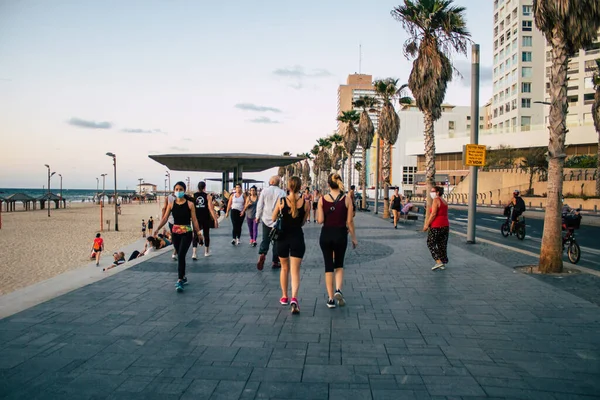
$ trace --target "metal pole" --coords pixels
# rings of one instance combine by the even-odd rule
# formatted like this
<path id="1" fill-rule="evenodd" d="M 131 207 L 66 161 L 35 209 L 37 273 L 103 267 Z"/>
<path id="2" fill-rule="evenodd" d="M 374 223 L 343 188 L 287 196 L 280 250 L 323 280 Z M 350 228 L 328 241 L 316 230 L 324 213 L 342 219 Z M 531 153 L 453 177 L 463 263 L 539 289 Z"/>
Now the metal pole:
<path id="1" fill-rule="evenodd" d="M 380 172 L 379 174 L 380 163 L 380 139 L 379 134 L 376 139 L 376 154 L 375 183 L 375 205 L 374 209 L 375 214 L 378 214 L 379 190 L 380 174 Z"/>
<path id="2" fill-rule="evenodd" d="M 50 217 L 50 206 L 49 208 L 50 202 L 50 176 L 51 178 L 50 170 L 50 166 L 47 164 L 44 165 L 46 166 L 48 171 L 48 194 L 46 202 L 47 210 L 47 216 Z"/>
<path id="3" fill-rule="evenodd" d="M 479 86 L 480 80 L 479 69 L 480 49 L 478 44 L 472 44 L 472 60 L 471 83 L 471 121 L 470 144 L 478 144 L 479 122 Z M 470 166 L 470 184 L 469 197 L 468 216 L 467 239 L 467 243 L 474 244 L 476 235 L 476 200 L 478 173 L 478 167 Z"/>
<path id="4" fill-rule="evenodd" d="M 118 207 L 117 202 L 118 204 L 117 197 L 118 199 L 117 187 L 117 183 L 116 162 L 116 155 L 113 155 L 114 176 L 114 196 L 115 216 L 115 231 L 119 231 L 118 220 Z"/>

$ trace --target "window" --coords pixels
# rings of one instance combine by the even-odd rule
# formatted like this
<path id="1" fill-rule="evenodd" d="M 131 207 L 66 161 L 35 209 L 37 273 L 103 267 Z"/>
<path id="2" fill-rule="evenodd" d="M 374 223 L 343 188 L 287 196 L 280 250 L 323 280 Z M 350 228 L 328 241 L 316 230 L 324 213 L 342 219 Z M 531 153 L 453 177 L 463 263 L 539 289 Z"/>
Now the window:
<path id="1" fill-rule="evenodd" d="M 584 65 L 585 71 L 586 72 L 593 72 L 597 71 L 597 67 L 596 60 L 586 60 Z"/>
<path id="2" fill-rule="evenodd" d="M 521 93 L 531 93 L 531 83 L 523 82 L 521 86 Z"/>
<path id="3" fill-rule="evenodd" d="M 498 109 L 494 109 L 493 115 L 494 113 L 494 117 L 495 119 L 498 115 Z"/>
<path id="4" fill-rule="evenodd" d="M 531 16 L 532 12 L 532 6 L 530 5 L 524 5 L 522 6 L 523 16 Z"/>
<path id="5" fill-rule="evenodd" d="M 522 52 L 522 61 L 525 62 L 531 62 L 532 60 L 532 52 Z"/>
<path id="6" fill-rule="evenodd" d="M 531 78 L 532 76 L 532 67 L 522 67 L 522 70 L 521 77 L 527 78 Z"/>
<path id="7" fill-rule="evenodd" d="M 468 122 L 469 121 L 471 120 L 471 116 L 470 115 L 466 117 Z"/>
<path id="8" fill-rule="evenodd" d="M 531 122 L 531 117 L 529 116 L 522 116 L 521 119 L 521 129 L 522 131 L 526 131 L 530 130 Z"/>
<path id="9" fill-rule="evenodd" d="M 466 127 L 467 130 L 470 130 L 471 126 L 470 124 L 467 124 Z"/>
<path id="10" fill-rule="evenodd" d="M 510 112 L 511 108 L 510 110 L 510 103 L 506 103 L 505 108 L 505 110 L 507 113 Z"/>
<path id="11" fill-rule="evenodd" d="M 517 48 L 517 39 L 515 38 L 512 42 L 512 50 L 516 50 Z"/>
<path id="12" fill-rule="evenodd" d="M 522 21 L 522 31 L 532 31 L 532 21 Z"/>
<path id="13" fill-rule="evenodd" d="M 523 36 L 522 39 L 522 46 L 525 47 L 531 47 L 532 45 L 532 36 Z"/>
<path id="14" fill-rule="evenodd" d="M 511 103 L 511 106 L 512 110 L 516 110 L 517 108 L 517 100 L 515 99 L 513 99 Z M 513 125 L 517 124 L 515 123 L 517 122 L 513 123 Z"/>
<path id="15" fill-rule="evenodd" d="M 455 128 L 455 121 L 449 121 L 448 124 L 448 129 L 450 130 L 454 130 Z"/>
<path id="16" fill-rule="evenodd" d="M 414 178 L 417 171 L 417 167 L 411 166 L 405 167 L 407 166 L 403 166 L 403 184 L 413 184 L 414 182 Z"/>
<path id="17" fill-rule="evenodd" d="M 521 101 L 521 107 L 524 108 L 531 108 L 531 99 L 527 98 L 522 98 Z"/>
<path id="18" fill-rule="evenodd" d="M 513 129 L 512 130 L 513 132 L 516 131 L 517 122 L 517 118 L 515 117 L 513 117 L 512 120 L 512 125 Z"/>
<path id="19" fill-rule="evenodd" d="M 585 77 L 584 80 L 584 88 L 589 89 L 593 89 L 594 87 L 594 85 L 592 77 Z"/>
<path id="20" fill-rule="evenodd" d="M 494 65 L 498 63 L 498 56 L 497 53 L 494 57 Z"/>
<path id="21" fill-rule="evenodd" d="M 513 54 L 512 59 L 512 64 L 516 66 L 517 64 L 517 54 Z"/>

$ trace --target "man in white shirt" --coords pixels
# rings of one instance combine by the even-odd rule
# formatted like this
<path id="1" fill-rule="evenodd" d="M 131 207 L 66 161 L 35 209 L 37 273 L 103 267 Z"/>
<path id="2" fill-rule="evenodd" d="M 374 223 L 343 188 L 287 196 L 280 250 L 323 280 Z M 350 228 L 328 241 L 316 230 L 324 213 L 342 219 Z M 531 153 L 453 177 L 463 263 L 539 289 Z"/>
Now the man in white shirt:
<path id="1" fill-rule="evenodd" d="M 263 190 L 260 195 L 258 200 L 256 216 L 256 221 L 258 222 L 262 221 L 262 240 L 259 249 L 259 259 L 257 263 L 257 270 L 263 270 L 265 260 L 269 249 L 270 241 L 269 237 L 271 230 L 275 223 L 272 218 L 273 211 L 279 199 L 284 198 L 287 194 L 279 187 L 280 181 L 280 176 L 272 176 L 269 181 L 269 187 Z M 276 249 L 276 246 L 273 246 L 273 264 L 272 268 L 276 269 L 281 267 Z"/>

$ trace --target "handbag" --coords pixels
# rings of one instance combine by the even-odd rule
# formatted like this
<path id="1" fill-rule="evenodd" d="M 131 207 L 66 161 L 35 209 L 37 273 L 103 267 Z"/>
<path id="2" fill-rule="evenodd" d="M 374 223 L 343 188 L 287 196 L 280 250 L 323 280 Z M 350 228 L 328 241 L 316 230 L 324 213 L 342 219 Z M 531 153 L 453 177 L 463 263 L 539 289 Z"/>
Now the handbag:
<path id="1" fill-rule="evenodd" d="M 269 234 L 269 238 L 271 242 L 276 242 L 280 236 L 282 232 L 283 226 L 283 211 L 282 213 L 283 208 L 280 208 L 280 210 L 277 218 L 274 225 L 271 229 L 270 233 Z M 282 199 L 281 199 L 282 203 L 286 200 Z"/>

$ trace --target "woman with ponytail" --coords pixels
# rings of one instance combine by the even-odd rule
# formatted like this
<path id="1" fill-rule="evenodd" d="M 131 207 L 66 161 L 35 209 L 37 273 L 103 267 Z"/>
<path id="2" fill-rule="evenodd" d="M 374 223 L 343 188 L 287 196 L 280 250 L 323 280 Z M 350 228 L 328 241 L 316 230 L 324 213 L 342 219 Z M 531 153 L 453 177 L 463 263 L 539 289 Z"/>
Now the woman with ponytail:
<path id="1" fill-rule="evenodd" d="M 282 218 L 282 228 L 276 243 L 278 253 L 281 265 L 280 278 L 282 297 L 280 300 L 280 304 L 285 306 L 290 304 L 292 314 L 298 314 L 300 311 L 298 300 L 298 294 L 300 282 L 300 267 L 305 251 L 305 245 L 302 227 L 306 220 L 306 216 L 310 211 L 310 204 L 303 199 L 300 193 L 302 183 L 300 177 L 294 176 L 288 180 L 288 186 L 289 194 L 278 202 L 273 212 L 273 220 L 275 221 L 281 212 Z M 288 300 L 288 280 L 291 271 L 291 289 L 292 293 L 291 300 Z"/>
<path id="2" fill-rule="evenodd" d="M 345 306 L 345 300 L 341 291 L 343 283 L 343 265 L 348 242 L 348 233 L 350 233 L 353 249 L 357 246 L 354 223 L 353 203 L 349 196 L 344 195 L 343 181 L 338 173 L 329 174 L 328 183 L 331 192 L 320 199 L 318 206 L 317 221 L 323 225 L 319 242 L 323 255 L 325 267 L 325 279 L 328 296 L 327 308 L 336 308 L 336 299 L 339 306 Z M 335 281 L 335 293 L 334 290 L 334 279 Z"/>

